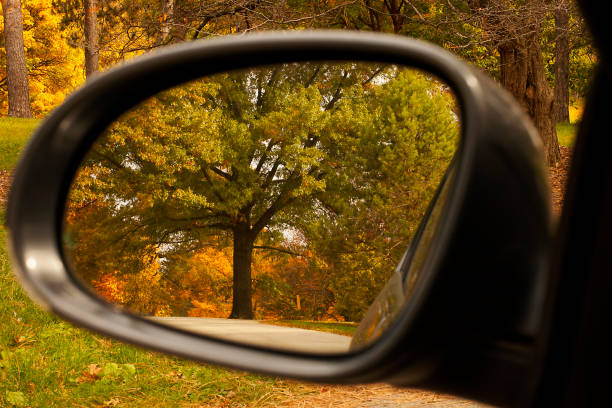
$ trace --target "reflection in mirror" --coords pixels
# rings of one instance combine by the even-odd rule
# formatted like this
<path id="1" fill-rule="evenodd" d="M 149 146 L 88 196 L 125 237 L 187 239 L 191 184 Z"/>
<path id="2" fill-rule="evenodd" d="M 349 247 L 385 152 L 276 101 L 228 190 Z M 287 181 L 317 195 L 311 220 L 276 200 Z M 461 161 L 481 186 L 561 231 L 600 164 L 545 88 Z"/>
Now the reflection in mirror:
<path id="1" fill-rule="evenodd" d="M 99 297 L 123 309 L 161 323 L 223 339 L 262 346 L 316 353 L 341 353 L 368 344 L 368 331 L 357 327 L 375 298 L 404 289 L 408 268 L 395 269 L 413 239 L 459 143 L 460 125 L 456 104 L 449 87 L 426 72 L 387 64 L 335 62 L 314 62 L 277 65 L 216 74 L 170 89 L 146 100 L 114 122 L 94 144 L 80 166 L 71 187 L 65 213 L 63 239 L 64 251 L 74 275 Z M 381 317 L 390 322 L 401 304 Z M 361 335 L 351 348 L 351 337 L 358 329 Z M 411 270 L 411 282 L 419 274 Z"/>

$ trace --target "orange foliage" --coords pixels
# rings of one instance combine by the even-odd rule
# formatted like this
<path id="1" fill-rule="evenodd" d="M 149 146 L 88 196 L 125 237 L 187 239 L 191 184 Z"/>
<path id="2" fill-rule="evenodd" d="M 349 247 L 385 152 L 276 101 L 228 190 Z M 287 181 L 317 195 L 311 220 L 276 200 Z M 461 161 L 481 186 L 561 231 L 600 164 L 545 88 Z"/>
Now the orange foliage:
<path id="1" fill-rule="evenodd" d="M 111 303 L 120 304 L 124 303 L 127 299 L 125 293 L 125 288 L 126 282 L 117 276 L 117 271 L 102 275 L 99 280 L 94 280 L 92 283 L 98 294 L 102 296 L 106 300 Z"/>

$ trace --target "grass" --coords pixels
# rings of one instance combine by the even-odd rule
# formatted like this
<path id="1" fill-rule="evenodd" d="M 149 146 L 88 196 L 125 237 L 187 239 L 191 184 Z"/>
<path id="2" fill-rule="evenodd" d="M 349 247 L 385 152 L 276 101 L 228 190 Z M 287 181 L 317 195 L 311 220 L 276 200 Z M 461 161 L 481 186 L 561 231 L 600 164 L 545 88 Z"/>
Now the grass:
<path id="1" fill-rule="evenodd" d="M 281 326 L 285 326 L 326 332 L 348 336 L 352 336 L 357 327 L 357 323 L 341 322 L 327 322 L 313 321 L 291 320 L 272 320 L 270 321 L 262 321 L 262 323 L 272 324 Z"/>
<path id="2" fill-rule="evenodd" d="M 578 128 L 583 112 L 583 99 L 575 99 L 571 101 L 569 108 L 569 122 L 560 122 L 556 124 L 557 136 L 560 145 L 573 148 L 575 141 Z"/>
<path id="3" fill-rule="evenodd" d="M 4 117 L 0 119 L 0 170 L 9 170 L 13 168 L 23 147 L 29 139 L 33 131 L 39 123 L 39 119 L 24 119 Z"/>
<path id="4" fill-rule="evenodd" d="M 578 127 L 578 123 L 557 123 L 556 126 L 558 140 L 560 145 L 569 147 L 573 147 L 575 140 Z"/>

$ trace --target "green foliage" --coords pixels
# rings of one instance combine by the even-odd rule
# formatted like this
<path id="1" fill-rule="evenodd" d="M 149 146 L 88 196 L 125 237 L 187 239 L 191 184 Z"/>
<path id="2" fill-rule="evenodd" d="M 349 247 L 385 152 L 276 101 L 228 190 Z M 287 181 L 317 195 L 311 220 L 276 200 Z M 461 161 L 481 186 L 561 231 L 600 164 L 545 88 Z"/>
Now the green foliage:
<path id="1" fill-rule="evenodd" d="M 132 378 L 136 376 L 136 368 L 134 364 L 119 364 L 112 362 L 105 364 L 97 375 L 102 379 L 100 380 L 104 382 L 121 381 L 127 381 Z M 78 382 L 78 378 L 76 381 Z"/>
<path id="2" fill-rule="evenodd" d="M 360 191 L 362 199 L 348 206 L 351 200 L 334 201 L 331 208 L 342 208 L 343 217 L 333 217 L 333 222 L 323 216 L 304 228 L 317 254 L 325 259 L 332 274 L 330 283 L 336 297 L 335 309 L 349 321 L 358 321 L 380 291 L 400 259 L 419 223 L 457 146 L 458 138 L 458 125 L 452 112 L 453 98 L 442 88 L 432 87 L 428 79 L 413 71 L 405 71 L 376 90 L 368 104 L 374 115 L 360 122 L 343 116 L 342 122 L 355 124 L 354 130 L 360 137 L 358 142 L 344 147 L 356 161 L 351 161 L 343 173 L 360 185 L 370 187 Z M 347 112 L 358 112 L 360 107 L 346 106 Z M 376 173 L 374 179 L 363 178 L 364 174 Z M 359 157 L 358 151 L 372 155 Z M 369 147 L 374 150 L 367 153 Z"/>
<path id="3" fill-rule="evenodd" d="M 595 51 L 592 46 L 584 46 L 579 48 L 575 48 L 570 51 L 569 82 L 570 93 L 575 97 L 581 98 L 586 96 L 589 89 L 589 87 L 598 59 Z"/>

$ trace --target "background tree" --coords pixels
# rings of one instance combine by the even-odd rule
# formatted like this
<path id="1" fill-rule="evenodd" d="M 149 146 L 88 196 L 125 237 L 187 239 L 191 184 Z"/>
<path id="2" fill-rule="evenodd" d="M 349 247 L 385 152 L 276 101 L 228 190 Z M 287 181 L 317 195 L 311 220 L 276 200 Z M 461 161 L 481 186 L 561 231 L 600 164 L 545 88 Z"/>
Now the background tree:
<path id="1" fill-rule="evenodd" d="M 169 39 L 170 34 L 172 25 L 174 21 L 174 10 L 175 0 L 163 0 L 163 6 L 162 13 L 160 17 L 161 26 L 159 30 L 158 39 L 156 43 L 158 45 L 167 44 Z"/>
<path id="2" fill-rule="evenodd" d="M 122 274 L 137 274 L 144 268 L 143 259 L 156 260 L 159 273 L 169 282 L 181 282 L 181 271 L 192 270 L 189 266 L 174 268 L 205 247 L 232 248 L 232 317 L 253 318 L 253 265 L 263 265 L 254 254 L 259 251 L 298 256 L 311 247 L 320 251 L 309 258 L 320 259 L 317 283 L 322 294 L 317 305 L 328 303 L 332 277 L 363 271 L 369 280 L 353 282 L 383 284 L 406 246 L 453 153 L 459 133 L 452 97 L 444 86 L 420 74 L 391 67 L 350 64 L 291 64 L 219 75 L 160 94 L 127 115 L 94 147 L 72 190 L 65 242 L 78 269 L 95 274 L 83 277 L 87 282 L 99 281 L 99 273 L 115 268 Z M 269 272 L 257 278 L 262 291 L 291 286 L 291 281 Z M 288 242 L 300 235 L 303 247 L 288 248 Z M 363 263 L 378 250 L 377 266 Z M 373 301 L 371 294 L 364 294 L 359 302 Z M 345 316 L 353 318 L 365 310 L 355 310 Z M 335 262 L 330 258 L 346 255 L 343 261 Z M 395 217 L 382 223 L 383 214 Z M 275 278 L 279 285 L 269 285 Z"/>
<path id="3" fill-rule="evenodd" d="M 65 99 L 66 95 L 79 85 L 83 80 L 80 68 L 82 66 L 83 56 L 81 51 L 70 46 L 65 39 L 69 33 L 61 29 L 61 17 L 51 6 L 50 0 L 29 0 L 22 5 L 23 25 L 23 34 L 28 75 L 31 108 L 34 116 L 39 117 L 43 116 Z M 6 76 L 6 55 L 1 47 L 0 52 L 0 111 L 4 114 L 8 113 L 8 104 Z M 4 25 L 0 25 L 0 32 L 3 32 Z"/>
<path id="4" fill-rule="evenodd" d="M 79 10 L 87 9 L 96 11 L 99 28 L 99 50 L 100 64 L 102 68 L 122 60 L 163 45 L 223 35 L 270 29 L 304 28 L 317 17 L 330 11 L 323 8 L 316 2 L 298 2 L 290 4 L 284 1 L 277 2 L 253 0 L 216 0 L 203 2 L 194 0 L 177 1 L 171 0 L 96 0 L 98 6 L 94 9 L 85 7 L 88 0 L 53 0 L 54 7 L 62 13 L 64 26 L 73 28 L 71 43 L 85 49 L 88 45 L 88 40 L 84 41 L 85 17 Z"/>
<path id="5" fill-rule="evenodd" d="M 448 42 L 447 46 L 459 51 L 465 55 L 483 52 L 496 57 L 497 61 L 496 75 L 499 81 L 519 102 L 532 119 L 545 146 L 546 159 L 549 165 L 557 165 L 560 155 L 556 131 L 554 95 L 547 78 L 542 46 L 542 35 L 544 27 L 552 13 L 552 8 L 548 1 L 542 0 L 508 1 L 504 0 L 458 0 L 447 2 L 436 9 L 434 25 L 444 33 L 444 41 Z"/>
<path id="6" fill-rule="evenodd" d="M 6 82 L 8 90 L 8 116 L 27 118 L 32 117 L 29 94 L 29 87 L 24 45 L 22 16 L 21 11 L 21 4 L 20 0 L 1 0 L 4 22 L 4 43 L 6 63 Z"/>
<path id="7" fill-rule="evenodd" d="M 555 42 L 555 84 L 554 88 L 555 96 L 555 120 L 558 122 L 569 122 L 569 64 L 570 60 L 569 35 L 569 0 L 558 0 L 554 12 L 556 41 Z"/>
<path id="8" fill-rule="evenodd" d="M 361 0 L 345 6 L 340 11 L 323 15 L 319 22 L 322 27 L 332 25 L 343 28 L 389 32 L 414 36 L 434 42 L 460 55 L 485 69 L 516 97 L 533 120 L 545 145 L 548 164 L 555 165 L 559 159 L 559 150 L 556 134 L 555 105 L 567 107 L 568 93 L 566 89 L 568 83 L 563 73 L 568 52 L 564 43 L 568 35 L 572 38 L 569 49 L 573 52 L 577 43 L 588 40 L 588 36 L 580 35 L 580 18 L 569 2 L 564 0 L 553 3 L 543 0 L 510 1 L 504 0 L 453 0 L 445 2 L 413 1 Z M 576 55 L 572 60 L 573 68 L 568 69 L 573 79 L 592 66 L 588 61 L 578 60 Z M 551 88 L 555 82 L 554 68 L 558 59 L 559 65 L 558 82 L 555 86 L 558 101 L 554 103 L 555 97 Z M 548 58 L 548 47 L 554 47 L 558 38 L 560 56 Z M 555 14 L 558 24 L 557 36 L 554 29 Z M 569 26 L 565 26 L 565 17 L 570 13 Z M 554 35 L 548 36 L 550 30 Z"/>
<path id="9" fill-rule="evenodd" d="M 509 6 L 500 1 L 474 0 L 471 5 L 472 9 L 482 22 L 481 28 L 492 37 L 499 54 L 500 66 L 500 77 L 502 85 L 509 90 L 530 115 L 544 143 L 546 158 L 549 165 L 556 165 L 560 159 L 560 151 L 556 131 L 553 93 L 546 79 L 544 62 L 540 43 L 541 27 L 547 12 L 546 3 L 542 0 L 528 0 L 523 3 Z"/>
<path id="10" fill-rule="evenodd" d="M 97 16 L 98 0 L 84 0 L 84 26 L 85 48 L 85 66 L 86 78 L 89 78 L 98 71 L 99 65 L 98 25 Z"/>
<path id="11" fill-rule="evenodd" d="M 554 26 L 545 32 L 543 42 L 545 55 L 545 59 L 555 64 L 549 63 L 548 72 L 549 83 L 554 83 L 557 121 L 562 122 L 567 122 L 571 120 L 570 114 L 571 108 L 580 107 L 579 100 L 586 95 L 587 89 L 586 78 L 590 78 L 597 59 L 596 54 L 593 48 L 590 34 L 586 28 L 574 2 L 564 0 L 557 3 L 554 12 Z M 554 43 L 554 49 L 546 45 Z"/>

